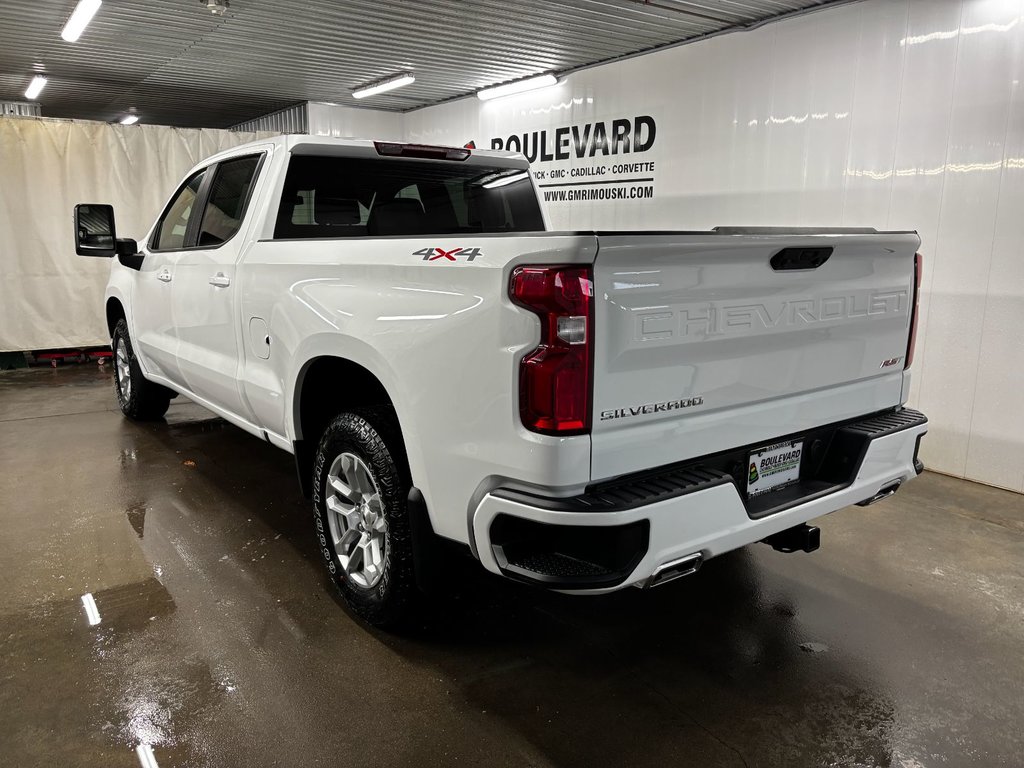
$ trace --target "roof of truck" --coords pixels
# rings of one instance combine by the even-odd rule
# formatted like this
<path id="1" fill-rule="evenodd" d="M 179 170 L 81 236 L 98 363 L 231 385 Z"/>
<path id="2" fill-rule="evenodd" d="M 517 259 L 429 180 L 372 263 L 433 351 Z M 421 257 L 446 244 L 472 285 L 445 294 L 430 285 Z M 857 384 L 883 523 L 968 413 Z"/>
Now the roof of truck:
<path id="1" fill-rule="evenodd" d="M 351 137 L 334 137 L 299 134 L 286 134 L 253 141 L 224 150 L 208 158 L 204 162 L 224 156 L 234 155 L 249 148 L 264 147 L 270 144 L 290 152 L 307 148 L 318 147 L 337 149 L 346 147 L 372 149 L 379 143 L 447 147 L 462 149 L 453 145 L 437 144 L 422 144 L 418 142 L 405 142 L 388 139 L 367 139 Z M 472 155 L 476 157 L 488 157 L 504 159 L 523 158 L 520 153 L 493 150 L 471 149 Z"/>

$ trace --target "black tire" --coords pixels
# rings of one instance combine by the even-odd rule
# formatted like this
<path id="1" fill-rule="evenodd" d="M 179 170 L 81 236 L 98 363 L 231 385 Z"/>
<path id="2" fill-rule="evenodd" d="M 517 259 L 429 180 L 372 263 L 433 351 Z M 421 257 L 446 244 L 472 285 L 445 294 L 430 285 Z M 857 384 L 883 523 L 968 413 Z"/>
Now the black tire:
<path id="1" fill-rule="evenodd" d="M 313 463 L 313 508 L 316 539 L 329 577 L 351 611 L 372 626 L 391 628 L 407 625 L 414 615 L 417 600 L 412 543 L 407 503 L 411 482 L 397 421 L 391 408 L 378 408 L 342 413 L 331 422 L 322 436 Z M 366 577 L 346 575 L 333 535 L 338 529 L 332 529 L 327 501 L 331 493 L 328 484 L 329 469 L 344 454 L 351 454 L 361 459 L 375 486 L 386 525 L 382 550 L 383 565 L 379 568 L 376 582 L 370 585 L 357 583 L 356 579 Z"/>
<path id="2" fill-rule="evenodd" d="M 144 421 L 161 419 L 167 410 L 173 393 L 163 386 L 147 380 L 143 375 L 133 348 L 126 321 L 122 317 L 115 326 L 111 344 L 114 367 L 114 385 L 119 407 L 125 416 L 133 420 Z M 122 348 L 127 360 L 127 385 L 123 386 L 120 373 L 122 362 L 119 358 L 119 352 Z"/>

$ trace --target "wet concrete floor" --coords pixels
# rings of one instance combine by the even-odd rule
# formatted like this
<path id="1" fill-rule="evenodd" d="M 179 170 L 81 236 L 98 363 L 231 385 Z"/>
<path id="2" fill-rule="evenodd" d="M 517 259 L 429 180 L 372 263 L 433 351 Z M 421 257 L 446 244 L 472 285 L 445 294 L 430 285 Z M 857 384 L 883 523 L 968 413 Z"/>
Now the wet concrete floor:
<path id="1" fill-rule="evenodd" d="M 299 494 L 290 457 L 178 398 L 164 423 L 133 425 L 117 413 L 108 372 L 85 367 L 0 373 L 0 766 L 139 766 L 138 744 L 149 744 L 159 766 L 435 766 L 1021 766 L 1024 755 L 1024 497 L 928 473 L 888 501 L 867 509 L 849 508 L 821 521 L 823 546 L 816 554 L 781 555 L 760 544 L 715 560 L 691 578 L 645 593 L 634 590 L 596 599 L 537 593 L 473 570 L 458 598 L 432 612 L 413 637 L 382 634 L 355 622 L 332 597 L 314 549 L 307 503 Z M 82 597 L 93 594 L 100 623 L 91 626 Z"/>

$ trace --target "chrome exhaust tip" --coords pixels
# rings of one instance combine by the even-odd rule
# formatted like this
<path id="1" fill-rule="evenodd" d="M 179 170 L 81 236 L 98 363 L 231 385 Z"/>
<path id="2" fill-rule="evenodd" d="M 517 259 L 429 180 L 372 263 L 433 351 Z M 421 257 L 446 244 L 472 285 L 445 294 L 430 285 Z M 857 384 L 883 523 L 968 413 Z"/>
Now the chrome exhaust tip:
<path id="1" fill-rule="evenodd" d="M 657 567 L 653 573 L 644 584 L 644 588 L 651 588 L 694 573 L 699 569 L 703 561 L 703 553 L 697 552 L 665 563 Z"/>
<path id="2" fill-rule="evenodd" d="M 875 495 L 867 499 L 857 503 L 857 506 L 867 506 L 875 503 L 893 495 L 898 491 L 902 484 L 902 480 L 898 480 L 880 489 Z"/>

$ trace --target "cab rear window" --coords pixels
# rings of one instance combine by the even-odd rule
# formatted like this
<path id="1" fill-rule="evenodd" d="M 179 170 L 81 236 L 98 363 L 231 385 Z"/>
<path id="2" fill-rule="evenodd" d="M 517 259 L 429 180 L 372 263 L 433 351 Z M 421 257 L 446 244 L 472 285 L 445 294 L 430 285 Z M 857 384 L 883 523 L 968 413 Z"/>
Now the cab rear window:
<path id="1" fill-rule="evenodd" d="M 290 161 L 275 227 L 275 239 L 377 236 L 410 236 L 463 233 L 537 232 L 544 229 L 540 208 L 527 170 L 449 162 L 416 161 L 403 158 L 362 159 L 296 154 Z"/>

